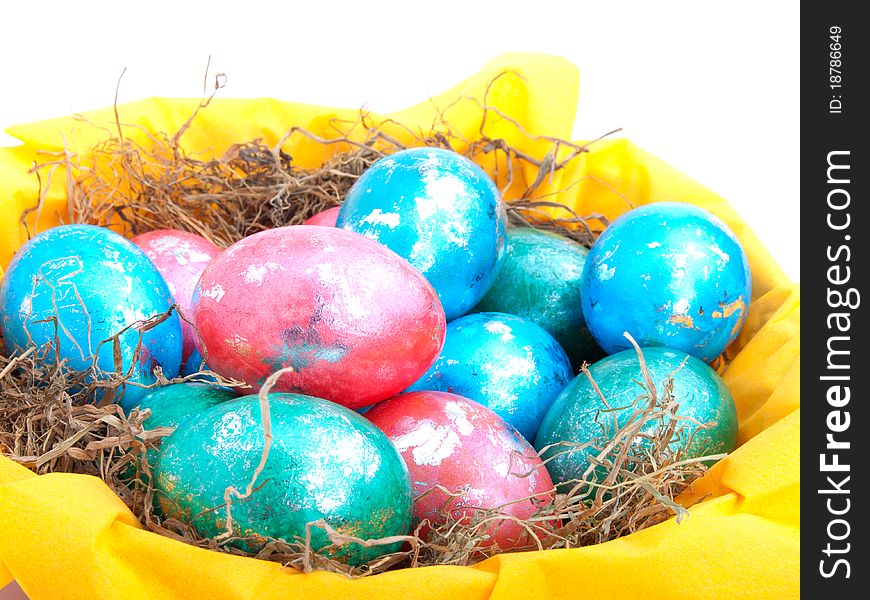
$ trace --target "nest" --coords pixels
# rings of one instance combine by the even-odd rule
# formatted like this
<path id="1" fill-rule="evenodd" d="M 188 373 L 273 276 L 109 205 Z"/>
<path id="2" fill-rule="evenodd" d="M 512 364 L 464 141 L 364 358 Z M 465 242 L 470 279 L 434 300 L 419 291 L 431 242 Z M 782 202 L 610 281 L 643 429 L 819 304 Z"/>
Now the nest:
<path id="1" fill-rule="evenodd" d="M 117 135 L 109 136 L 84 156 L 66 152 L 45 154 L 52 157 L 31 169 L 41 180 L 49 183 L 58 167 L 66 167 L 69 216 L 71 222 L 110 226 L 132 236 L 171 225 L 207 238 L 220 247 L 226 247 L 247 236 L 274 227 L 299 224 L 317 212 L 340 205 L 348 190 L 364 171 L 382 156 L 413 146 L 438 147 L 458 151 L 474 161 L 488 160 L 495 165 L 494 179 L 504 193 L 514 186 L 517 169 L 532 166 L 538 176 L 506 204 L 510 223 L 558 232 L 589 247 L 609 222 L 600 214 L 580 215 L 558 201 L 559 195 L 592 176 L 573 181 L 556 192 L 539 193 L 542 184 L 599 140 L 620 130 L 614 130 L 583 146 L 566 140 L 531 135 L 514 119 L 486 103 L 490 88 L 508 71 L 492 79 L 480 104 L 482 115 L 477 137 L 469 140 L 440 115 L 427 133 L 416 132 L 389 120 L 375 124 L 369 114 L 361 111 L 356 122 L 333 120 L 334 135 L 326 139 L 299 127 L 291 128 L 273 148 L 257 139 L 234 144 L 219 158 L 204 161 L 182 149 L 181 140 L 201 109 L 206 109 L 213 97 L 206 98 L 176 134 L 147 132 L 147 143 L 140 144 L 123 135 L 124 126 L 117 121 Z M 317 169 L 298 168 L 282 149 L 287 141 L 299 135 L 319 144 L 337 147 L 339 151 Z M 527 140 L 548 142 L 550 149 L 540 160 L 508 144 L 504 139 L 493 139 L 484 132 L 487 122 L 496 119 L 511 123 Z M 42 213 L 44 192 L 34 207 L 23 212 L 21 222 L 27 228 L 29 215 Z M 406 145 L 386 130 L 399 126 L 414 142 Z M 631 207 L 632 203 L 605 182 L 600 182 Z"/>
<path id="2" fill-rule="evenodd" d="M 500 551 L 490 540 L 494 525 L 510 520 L 525 528 L 527 544 L 511 551 L 569 548 L 602 543 L 687 513 L 676 500 L 718 455 L 689 460 L 682 454 L 688 426 L 677 414 L 670 380 L 657 387 L 650 377 L 638 347 L 644 380 L 638 382 L 638 396 L 628 410 L 632 416 L 614 433 L 606 411 L 600 415 L 603 439 L 586 446 L 558 448 L 559 452 L 590 452 L 591 471 L 564 486 L 527 521 L 505 514 L 503 507 L 476 510 L 459 520 L 446 501 L 439 523 L 423 523 L 409 535 L 380 540 L 362 540 L 339 534 L 324 522 L 310 523 L 308 535 L 293 540 L 269 539 L 256 554 L 241 551 L 231 533 L 232 503 L 257 492 L 259 468 L 245 491 L 227 490 L 226 503 L 213 509 L 227 512 L 228 532 L 214 538 L 202 538 L 191 525 L 155 514 L 155 492 L 145 451 L 158 446 L 172 428 L 145 429 L 142 424 L 148 411 L 126 413 L 110 400 L 126 378 L 73 371 L 56 358 L 52 344 L 11 356 L 0 354 L 0 453 L 40 473 L 61 471 L 97 475 L 128 505 L 145 529 L 200 547 L 275 561 L 305 571 L 320 569 L 361 577 L 394 568 L 441 564 L 470 565 Z M 261 230 L 300 223 L 321 210 L 339 205 L 357 178 L 378 158 L 407 147 L 361 112 L 358 123 L 342 123 L 335 138 L 325 139 L 295 127 L 273 148 L 256 139 L 231 146 L 221 157 L 204 161 L 184 151 L 179 141 L 200 110 L 208 107 L 209 97 L 175 135 L 150 133 L 147 146 L 124 138 L 122 127 L 83 157 L 61 152 L 33 168 L 44 184 L 58 167 L 66 167 L 70 221 L 120 228 L 132 235 L 168 226 L 194 232 L 223 247 Z M 526 136 L 552 144 L 544 159 L 537 159 L 483 133 L 486 119 L 504 119 L 523 130 L 516 121 L 487 104 L 484 96 L 479 137 L 468 141 L 442 120 L 426 135 L 412 132 L 413 144 L 460 150 L 473 160 L 488 158 L 502 167 L 494 178 L 503 192 L 511 188 L 516 165 L 534 165 L 539 175 L 507 205 L 510 222 L 557 232 L 589 246 L 608 223 L 601 214 L 579 215 L 558 202 L 558 194 L 537 194 L 542 182 L 590 147 L 563 140 Z M 402 550 L 355 568 L 329 559 L 329 547 L 316 553 L 310 546 L 310 530 L 324 529 L 334 547 L 351 542 L 369 546 L 402 541 Z M 322 144 L 338 144 L 340 151 L 318 169 L 300 169 L 281 148 L 289 137 L 300 135 Z M 206 381 L 238 386 L 207 371 L 172 381 Z M 36 204 L 21 216 L 26 226 L 29 213 L 42 211 L 45 184 Z M 260 393 L 262 410 L 268 411 L 267 393 L 279 371 Z M 267 429 L 262 465 L 268 455 L 271 432 Z M 425 540 L 418 534 L 424 525 L 429 529 Z M 92 403 L 99 387 L 101 402 Z M 606 477 L 591 477 L 592 468 Z M 581 372 L 592 379 L 585 364 Z M 158 385 L 170 382 L 159 376 Z"/>

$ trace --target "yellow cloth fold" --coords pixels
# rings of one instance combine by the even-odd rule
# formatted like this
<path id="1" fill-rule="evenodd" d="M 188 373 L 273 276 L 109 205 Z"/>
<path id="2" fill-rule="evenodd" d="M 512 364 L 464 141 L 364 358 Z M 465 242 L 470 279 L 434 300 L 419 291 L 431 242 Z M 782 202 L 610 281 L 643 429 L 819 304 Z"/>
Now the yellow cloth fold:
<path id="1" fill-rule="evenodd" d="M 692 487 L 698 502 L 680 524 L 673 520 L 609 543 L 579 549 L 500 555 L 473 567 L 436 567 L 402 570 L 357 580 L 326 573 L 301 574 L 276 564 L 201 550 L 142 530 L 128 509 L 103 483 L 92 477 L 63 474 L 38 476 L 0 456 L 0 587 L 13 575 L 32 598 L 241 598 L 417 598 L 575 598 L 578 594 L 598 598 L 797 598 L 799 585 L 799 431 L 800 295 L 752 232 L 724 200 L 625 139 L 609 139 L 595 144 L 539 188 L 539 195 L 554 191 L 570 181 L 581 181 L 559 197 L 581 214 L 598 212 L 612 218 L 634 205 L 665 200 L 691 202 L 715 212 L 735 230 L 748 254 L 753 274 L 753 300 L 746 326 L 731 349 L 737 353 L 724 376 L 738 406 L 741 446 Z M 509 54 L 496 59 L 475 76 L 436 98 L 387 117 L 414 130 L 427 131 L 443 118 L 468 140 L 479 136 L 483 102 L 516 120 L 516 124 L 491 112 L 483 131 L 492 138 L 502 137 L 531 156 L 542 158 L 550 145 L 521 132 L 564 138 L 570 136 L 579 91 L 577 70 L 563 59 L 533 54 Z M 33 163 L 49 160 L 49 152 L 84 152 L 115 128 L 112 108 L 87 114 L 84 119 L 62 118 L 13 127 L 7 131 L 24 142 L 23 146 L 0 149 L 0 264 L 4 267 L 29 231 L 18 222 L 21 211 L 37 204 L 38 183 L 27 171 Z M 354 121 L 359 112 L 262 99 L 217 100 L 199 115 L 183 139 L 186 149 L 217 156 L 233 143 L 258 138 L 275 145 L 292 126 L 301 126 L 319 135 L 330 137 L 335 119 Z M 200 101 L 154 98 L 119 106 L 125 135 L 146 141 L 145 131 L 175 132 Z M 40 211 L 40 231 L 66 218 L 65 176 L 62 166 L 54 172 Z M 301 166 L 315 166 L 336 150 L 295 135 L 283 146 Z M 516 169 L 514 190 L 524 188 L 537 174 L 531 169 Z M 410 142 L 408 131 L 396 125 L 390 132 Z M 27 222 L 33 232 L 36 214 L 32 212 Z"/>

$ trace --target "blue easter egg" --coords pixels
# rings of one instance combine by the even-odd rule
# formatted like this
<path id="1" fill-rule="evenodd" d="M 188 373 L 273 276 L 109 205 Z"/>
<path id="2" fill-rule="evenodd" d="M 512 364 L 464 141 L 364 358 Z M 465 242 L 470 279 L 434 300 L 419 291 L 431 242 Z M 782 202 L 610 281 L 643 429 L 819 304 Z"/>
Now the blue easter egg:
<path id="1" fill-rule="evenodd" d="M 148 385 L 155 383 L 154 369 L 159 366 L 167 378 L 178 376 L 181 360 L 181 329 L 179 317 L 174 313 L 160 324 L 144 331 L 134 326 L 118 337 L 117 345 L 110 339 L 126 327 L 166 313 L 173 304 L 172 296 L 164 280 L 153 264 L 141 250 L 120 235 L 107 229 L 88 225 L 65 225 L 50 229 L 36 236 L 22 246 L 7 269 L 0 290 L 0 310 L 3 336 L 10 351 L 57 343 L 57 353 L 73 370 L 84 371 L 96 365 L 96 379 L 119 371 L 130 376 L 114 399 L 126 409 L 132 408 L 150 390 L 135 384 Z M 121 360 L 116 365 L 116 349 Z"/>
<path id="2" fill-rule="evenodd" d="M 436 362 L 408 391 L 430 390 L 448 392 L 474 400 L 495 412 L 528 440 L 533 440 L 539 425 L 550 405 L 574 375 L 567 354 L 553 337 L 539 326 L 523 318 L 499 313 L 477 313 L 457 319 L 448 324 L 444 346 Z"/>
<path id="3" fill-rule="evenodd" d="M 189 376 L 208 368 L 201 353 L 198 348 L 194 347 L 182 366 L 181 373 L 182 376 Z"/>
<path id="4" fill-rule="evenodd" d="M 382 158 L 365 171 L 347 194 L 337 219 L 337 227 L 352 230 L 379 242 L 404 258 L 423 274 L 438 294 L 448 321 L 465 314 L 486 294 L 497 276 L 504 252 L 506 213 L 497 188 L 489 176 L 478 166 L 460 154 L 440 148 L 412 148 Z"/>
<path id="5" fill-rule="evenodd" d="M 703 209 L 685 203 L 654 203 L 625 213 L 608 226 L 589 251 L 583 273 L 581 294 L 584 314 L 590 331 L 606 353 L 614 353 L 631 347 L 623 332 L 628 331 L 642 347 L 658 346 L 680 350 L 708 362 L 720 355 L 728 344 L 735 339 L 747 315 L 751 291 L 751 277 L 747 258 L 736 237 L 722 221 Z"/>

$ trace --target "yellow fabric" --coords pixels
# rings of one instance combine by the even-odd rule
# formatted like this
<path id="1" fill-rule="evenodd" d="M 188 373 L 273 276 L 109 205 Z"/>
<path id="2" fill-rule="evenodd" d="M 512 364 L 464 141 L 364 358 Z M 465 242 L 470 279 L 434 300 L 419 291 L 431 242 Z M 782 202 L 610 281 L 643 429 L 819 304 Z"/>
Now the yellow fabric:
<path id="1" fill-rule="evenodd" d="M 13 575 L 32 598 L 273 598 L 522 598 L 686 598 L 786 598 L 799 596 L 799 288 L 790 283 L 750 229 L 721 198 L 624 139 L 600 141 L 541 186 L 539 194 L 559 189 L 561 182 L 581 180 L 561 197 L 582 214 L 600 212 L 611 218 L 633 205 L 666 200 L 691 202 L 714 211 L 734 229 L 748 253 L 753 274 L 753 301 L 745 328 L 732 348 L 737 354 L 724 376 L 739 408 L 741 446 L 696 483 L 692 491 L 701 501 L 679 525 L 673 520 L 613 542 L 580 549 L 501 555 L 473 567 L 439 567 L 398 571 L 352 581 L 329 573 L 300 574 L 271 563 L 200 550 L 142 530 L 124 504 L 96 478 L 64 474 L 38 476 L 0 456 L 0 587 Z M 427 131 L 443 118 L 469 140 L 479 135 L 482 100 L 511 116 L 524 131 L 563 138 L 570 135 L 579 89 L 576 69 L 562 59 L 541 55 L 515 54 L 499 57 L 474 77 L 438 97 L 388 117 L 415 130 Z M 184 138 L 186 148 L 213 155 L 221 153 L 232 143 L 258 137 L 273 145 L 295 124 L 327 137 L 338 119 L 355 121 L 357 111 L 262 100 L 217 100 L 200 115 Z M 26 174 L 38 150 L 84 152 L 106 133 L 80 120 L 64 118 L 10 128 L 25 145 L 0 152 L 0 267 L 28 236 L 17 215 L 37 200 L 36 177 Z M 145 141 L 144 131 L 176 131 L 197 104 L 196 100 L 151 99 L 120 106 L 121 121 L 141 126 L 124 128 L 125 135 Z M 549 149 L 546 141 L 528 138 L 516 125 L 491 113 L 483 131 L 492 138 L 502 137 L 539 159 Z M 40 230 L 57 223 L 66 214 L 65 172 L 56 170 L 41 209 Z M 284 146 L 300 165 L 317 165 L 334 150 L 293 135 Z M 109 109 L 86 115 L 89 122 L 113 131 L 114 113 Z M 537 173 L 515 169 L 511 193 L 523 188 Z M 408 141 L 409 133 L 396 125 L 391 133 Z M 491 87 L 486 84 L 507 70 Z"/>

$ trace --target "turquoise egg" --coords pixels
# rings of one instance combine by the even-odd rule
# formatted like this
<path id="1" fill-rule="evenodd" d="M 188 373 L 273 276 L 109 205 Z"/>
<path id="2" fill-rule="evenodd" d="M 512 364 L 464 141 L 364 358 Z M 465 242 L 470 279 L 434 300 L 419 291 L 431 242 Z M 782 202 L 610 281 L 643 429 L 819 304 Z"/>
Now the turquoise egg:
<path id="1" fill-rule="evenodd" d="M 143 421 L 143 426 L 147 429 L 155 429 L 159 427 L 169 427 L 176 428 L 191 419 L 195 419 L 209 408 L 237 397 L 236 393 L 226 388 L 203 383 L 180 383 L 163 386 L 155 389 L 139 401 L 138 406 L 140 410 L 151 409 L 151 415 Z M 147 454 L 148 462 L 153 468 L 157 461 L 158 449 L 150 449 Z"/>
<path id="2" fill-rule="evenodd" d="M 529 441 L 533 440 L 541 420 L 552 402 L 572 377 L 572 370 L 567 355 L 555 339 L 539 326 L 520 317 L 498 313 L 478 313 L 461 317 L 448 324 L 443 349 L 433 365 L 408 391 L 435 391 L 448 392 L 468 398 L 486 406 L 512 426 Z"/>
<path id="3" fill-rule="evenodd" d="M 608 354 L 631 348 L 623 333 L 627 330 L 642 347 L 657 346 L 677 349 L 709 362 L 718 357 L 738 334 L 747 316 L 751 295 L 751 279 L 748 260 L 734 233 L 719 219 L 707 211 L 685 203 L 666 202 L 650 204 L 627 212 L 610 224 L 590 249 L 582 276 L 583 312 L 591 333 Z"/>
<path id="4" fill-rule="evenodd" d="M 123 384 L 114 400 L 128 410 L 150 391 L 146 386 L 156 383 L 155 368 L 160 367 L 167 378 L 178 376 L 181 362 L 182 340 L 180 320 L 176 313 L 150 329 L 139 329 L 136 324 L 167 313 L 174 302 L 166 282 L 144 252 L 120 235 L 105 228 L 87 225 L 63 225 L 39 233 L 20 248 L 5 273 L 0 290 L 0 311 L 3 337 L 9 350 L 21 350 L 29 346 L 57 345 L 57 357 L 65 360 L 70 368 L 81 371 L 96 367 L 96 379 L 102 379 L 117 374 L 126 374 L 128 383 Z M 110 339 L 128 327 L 115 343 Z"/>
<path id="5" fill-rule="evenodd" d="M 617 433 L 614 416 L 619 427 L 623 427 L 634 411 L 632 405 L 639 396 L 646 393 L 638 382 L 644 381 L 636 351 L 632 349 L 609 356 L 591 365 L 589 371 L 607 402 L 603 401 L 585 374 L 578 375 L 555 400 L 541 423 L 534 445 L 538 452 L 553 444 L 564 442 L 602 446 Z M 655 347 L 643 348 L 643 354 L 659 397 L 664 393 L 664 383 L 673 376 L 673 398 L 680 403 L 676 414 L 692 420 L 683 421 L 684 433 L 673 450 L 683 446 L 685 459 L 734 451 L 737 441 L 737 413 L 731 394 L 717 373 L 702 361 L 679 351 Z M 547 468 L 556 484 L 583 478 L 589 465 L 588 456 L 593 452 L 582 449 L 564 453 L 569 448 L 556 446 L 545 451 L 541 457 L 548 459 Z M 712 424 L 711 428 L 700 428 L 694 423 Z M 657 424 L 652 421 L 646 431 L 654 429 Z M 606 413 L 608 406 L 615 410 Z"/>
<path id="6" fill-rule="evenodd" d="M 584 318 L 581 300 L 581 277 L 588 250 L 580 244 L 560 235 L 527 227 L 508 229 L 505 258 L 498 275 L 490 290 L 476 306 L 473 312 L 497 312 L 520 316 L 540 326 L 553 336 L 567 353 L 574 367 L 578 369 L 584 361 L 592 363 L 604 354 L 589 331 Z"/>
<path id="7" fill-rule="evenodd" d="M 365 539 L 407 534 L 411 523 L 411 487 L 406 465 L 388 438 L 370 422 L 350 409 L 313 397 L 289 393 L 273 393 L 269 395 L 273 439 L 268 459 L 257 481 L 257 490 L 247 500 L 232 503 L 233 535 L 248 539 L 230 543 L 249 551 L 257 551 L 268 537 L 293 541 L 305 537 L 306 523 L 322 519 L 340 533 Z M 218 404 L 181 425 L 163 444 L 156 474 L 159 503 L 164 514 L 192 524 L 202 536 L 213 537 L 226 531 L 226 509 L 208 510 L 224 504 L 224 492 L 230 485 L 243 492 L 261 459 L 265 443 L 258 396 L 252 395 Z M 333 552 L 331 557 L 355 566 L 400 548 L 400 542 L 366 548 L 358 544 L 345 545 Z M 311 547 L 319 550 L 330 544 L 326 535 L 320 528 L 311 527 Z"/>
<path id="8" fill-rule="evenodd" d="M 365 171 L 348 192 L 337 218 L 337 227 L 351 230 L 381 243 L 406 260 L 428 280 L 439 297 L 448 321 L 466 314 L 487 292 L 497 275 L 504 253 L 506 214 L 499 192 L 492 180 L 479 166 L 456 152 L 438 148 L 410 148 L 382 158 Z"/>

